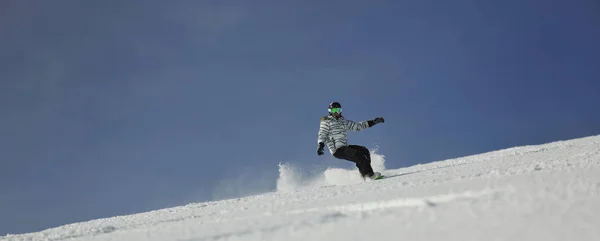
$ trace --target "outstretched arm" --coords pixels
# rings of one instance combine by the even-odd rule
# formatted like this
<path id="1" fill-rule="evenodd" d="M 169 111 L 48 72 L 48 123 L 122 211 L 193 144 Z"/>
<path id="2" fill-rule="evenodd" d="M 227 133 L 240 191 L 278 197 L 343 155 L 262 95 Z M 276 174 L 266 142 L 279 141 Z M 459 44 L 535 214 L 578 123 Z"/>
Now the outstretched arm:
<path id="1" fill-rule="evenodd" d="M 344 120 L 346 121 L 345 125 L 347 130 L 354 131 L 360 131 L 367 128 L 371 127 L 376 124 L 381 123 L 385 122 L 384 121 L 383 117 L 378 117 L 372 120 L 363 121 L 359 122 L 355 122 L 351 120 Z"/>
<path id="2" fill-rule="evenodd" d="M 357 122 L 350 120 L 345 120 L 345 124 L 346 130 L 355 131 L 360 131 L 369 127 L 368 121 L 363 121 Z"/>

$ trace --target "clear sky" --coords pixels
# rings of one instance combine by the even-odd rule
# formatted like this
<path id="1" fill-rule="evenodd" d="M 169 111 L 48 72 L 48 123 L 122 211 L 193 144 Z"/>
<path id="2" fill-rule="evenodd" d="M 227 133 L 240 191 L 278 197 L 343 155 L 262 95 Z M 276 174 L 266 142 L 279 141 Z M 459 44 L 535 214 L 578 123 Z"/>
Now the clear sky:
<path id="1" fill-rule="evenodd" d="M 347 118 L 358 121 L 383 116 L 387 122 L 350 136 L 351 142 L 373 148 L 385 156 L 388 169 L 513 147 L 600 134 L 600 5 L 597 0 L 409 1 L 178 1 L 130 0 L 83 1 L 75 0 L 41 1 L 4 0 L 0 7 L 0 234 L 36 231 L 74 222 L 268 191 L 275 187 L 278 162 L 289 162 L 309 170 L 348 164 L 327 155 L 316 156 L 319 117 L 326 114 L 329 102 L 340 101 Z"/>

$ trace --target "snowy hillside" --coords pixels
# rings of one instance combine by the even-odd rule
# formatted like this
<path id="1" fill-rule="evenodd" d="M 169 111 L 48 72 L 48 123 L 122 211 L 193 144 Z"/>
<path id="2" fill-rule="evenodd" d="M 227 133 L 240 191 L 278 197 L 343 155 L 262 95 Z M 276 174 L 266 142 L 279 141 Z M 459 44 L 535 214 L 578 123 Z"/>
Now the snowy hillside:
<path id="1" fill-rule="evenodd" d="M 161 241 L 174 240 L 188 241 L 205 240 L 267 240 L 290 241 L 325 240 L 329 241 L 366 240 L 543 240 L 600 240 L 600 135 L 536 146 L 525 146 L 394 170 L 382 170 L 390 178 L 377 181 L 361 182 L 354 170 L 334 169 L 313 177 L 302 176 L 289 165 L 280 166 L 281 175 L 276 192 L 243 198 L 194 204 L 133 215 L 116 217 L 68 225 L 35 233 L 3 236 L 0 240 L 157 240 Z M 381 171 L 384 167 L 383 156 L 374 153 L 375 170 Z"/>

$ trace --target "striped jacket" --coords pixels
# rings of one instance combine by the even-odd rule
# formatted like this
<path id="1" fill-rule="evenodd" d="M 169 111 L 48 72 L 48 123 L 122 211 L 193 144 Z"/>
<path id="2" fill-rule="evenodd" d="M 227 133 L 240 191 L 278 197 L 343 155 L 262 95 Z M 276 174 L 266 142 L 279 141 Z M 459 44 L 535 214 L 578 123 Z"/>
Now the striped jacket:
<path id="1" fill-rule="evenodd" d="M 347 135 L 347 131 L 360 131 L 369 127 L 368 121 L 355 122 L 351 120 L 347 120 L 342 116 L 337 119 L 333 116 L 323 116 L 320 122 L 320 126 L 318 134 L 318 143 L 322 142 L 326 144 L 332 155 L 338 148 L 348 145 Z"/>

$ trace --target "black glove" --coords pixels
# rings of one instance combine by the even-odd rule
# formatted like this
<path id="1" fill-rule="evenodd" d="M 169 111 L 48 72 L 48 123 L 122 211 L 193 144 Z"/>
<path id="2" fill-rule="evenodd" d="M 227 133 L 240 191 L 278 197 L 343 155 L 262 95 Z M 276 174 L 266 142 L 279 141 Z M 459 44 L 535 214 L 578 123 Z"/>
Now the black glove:
<path id="1" fill-rule="evenodd" d="M 376 124 L 380 123 L 384 123 L 384 118 L 382 117 L 378 117 L 376 118 L 368 121 L 369 127 L 370 127 Z"/>
<path id="2" fill-rule="evenodd" d="M 322 142 L 318 143 L 318 148 L 317 153 L 319 156 L 324 154 L 324 144 L 325 143 Z"/>

